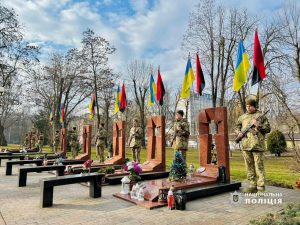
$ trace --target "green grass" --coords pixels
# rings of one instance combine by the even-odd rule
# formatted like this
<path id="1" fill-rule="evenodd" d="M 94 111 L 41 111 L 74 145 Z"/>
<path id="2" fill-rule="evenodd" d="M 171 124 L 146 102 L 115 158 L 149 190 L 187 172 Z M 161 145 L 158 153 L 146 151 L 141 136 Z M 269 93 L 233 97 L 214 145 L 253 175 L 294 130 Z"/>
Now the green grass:
<path id="1" fill-rule="evenodd" d="M 295 183 L 300 177 L 299 173 L 293 172 L 289 170 L 289 166 L 293 161 L 293 157 L 277 157 L 269 156 L 271 157 L 266 157 L 265 161 L 266 179 L 268 184 L 284 186 L 293 186 L 295 189 Z M 230 170 L 232 180 L 241 181 L 246 181 L 246 171 L 241 151 L 233 151 L 230 160 Z M 196 168 L 199 167 L 199 160 L 198 151 L 195 149 L 189 149 L 187 156 L 187 165 L 194 164 Z M 166 161 L 167 169 L 169 169 L 172 161 L 174 157 L 174 151 L 170 148 L 166 148 Z M 143 163 L 146 159 L 146 150 L 142 148 L 141 153 L 141 160 Z M 131 151 L 128 147 L 126 150 L 126 157 L 132 160 Z M 96 154 L 95 147 L 92 147 L 92 159 L 95 160 L 96 158 Z M 7 149 L 19 149 L 19 145 L 9 145 Z M 45 146 L 43 151 L 51 151 L 49 147 Z M 107 151 L 105 151 L 105 155 L 107 155 Z M 69 152 L 68 156 L 72 155 Z"/>

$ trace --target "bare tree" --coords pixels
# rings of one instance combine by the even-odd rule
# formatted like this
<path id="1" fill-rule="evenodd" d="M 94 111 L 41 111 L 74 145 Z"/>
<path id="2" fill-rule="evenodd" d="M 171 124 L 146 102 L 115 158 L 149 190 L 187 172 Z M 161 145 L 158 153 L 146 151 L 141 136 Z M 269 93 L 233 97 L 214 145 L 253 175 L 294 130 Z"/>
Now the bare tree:
<path id="1" fill-rule="evenodd" d="M 145 115 L 146 109 L 147 96 L 149 81 L 148 83 L 149 77 L 150 75 L 153 70 L 153 66 L 143 61 L 134 60 L 128 65 L 127 70 L 129 76 L 133 84 L 134 100 L 139 110 L 139 114 L 141 126 L 143 133 L 143 137 L 146 137 L 145 136 L 146 120 L 146 113 Z M 142 145 L 145 146 L 145 139 L 143 138 L 142 141 Z"/>
<path id="2" fill-rule="evenodd" d="M 192 52 L 200 52 L 201 61 L 204 66 L 205 74 L 208 74 L 209 78 L 208 82 L 210 86 L 212 98 L 212 103 L 213 107 L 216 107 L 219 99 L 219 105 L 223 106 L 225 103 L 225 98 L 226 90 L 232 87 L 232 79 L 234 72 L 234 67 L 233 62 L 235 59 L 237 44 L 240 39 L 244 40 L 249 36 L 250 31 L 254 30 L 255 19 L 249 16 L 246 10 L 241 12 L 236 9 L 229 10 L 221 5 L 217 5 L 216 0 L 204 0 L 199 3 L 191 14 L 188 28 L 184 36 L 182 45 L 185 50 L 187 49 Z"/>
<path id="3" fill-rule="evenodd" d="M 100 91 L 100 100 L 99 102 L 100 106 L 104 113 L 104 119 L 105 129 L 107 130 L 109 138 L 110 137 L 112 137 L 112 128 L 111 130 L 112 125 L 112 121 L 111 117 L 112 107 L 114 104 L 113 99 L 114 101 L 114 89 L 115 91 L 113 84 L 111 86 L 107 86 L 101 93 Z M 108 141 L 112 142 L 112 139 L 110 140 L 105 140 Z"/>
<path id="4" fill-rule="evenodd" d="M 17 120 L 11 120 L 10 124 L 5 124 L 10 115 L 13 115 L 14 110 L 16 110 L 20 104 L 21 86 L 21 75 L 27 72 L 33 64 L 38 62 L 39 47 L 35 46 L 23 41 L 23 37 L 16 13 L 12 10 L 10 10 L 0 5 L 0 86 L 5 88 L 6 95 L 1 99 L 0 114 L 0 145 L 7 145 L 3 131 L 5 127 L 12 125 Z"/>
<path id="5" fill-rule="evenodd" d="M 99 98 L 98 100 L 99 93 L 107 87 L 111 87 L 113 83 L 113 74 L 111 70 L 108 65 L 108 56 L 113 53 L 115 49 L 107 40 L 100 36 L 94 33 L 94 30 L 88 29 L 83 32 L 82 47 L 81 52 L 81 56 L 85 66 L 85 76 L 84 78 L 90 86 L 95 94 L 96 98 L 98 128 L 100 123 L 100 119 Z"/>
<path id="6" fill-rule="evenodd" d="M 91 93 L 89 88 L 85 81 L 81 79 L 83 72 L 82 67 L 82 63 L 78 57 L 78 50 L 72 48 L 65 56 L 60 54 L 55 53 L 51 55 L 49 64 L 29 74 L 31 76 L 28 80 L 29 86 L 27 98 L 34 102 L 36 106 L 40 107 L 44 113 L 44 118 L 49 118 L 50 110 L 52 107 L 53 111 L 53 136 L 55 131 L 55 129 L 61 128 L 60 119 L 60 109 L 62 104 L 64 105 L 65 115 L 65 120 L 62 126 L 67 126 L 72 117 L 72 115 L 80 105 Z"/>
<path id="7" fill-rule="evenodd" d="M 0 6 L 0 54 L 2 49 L 6 49 L 12 45 L 12 44 L 20 41 L 23 39 L 23 35 L 21 31 L 21 26 L 18 20 L 17 15 L 13 9 L 9 9 L 1 5 Z"/>

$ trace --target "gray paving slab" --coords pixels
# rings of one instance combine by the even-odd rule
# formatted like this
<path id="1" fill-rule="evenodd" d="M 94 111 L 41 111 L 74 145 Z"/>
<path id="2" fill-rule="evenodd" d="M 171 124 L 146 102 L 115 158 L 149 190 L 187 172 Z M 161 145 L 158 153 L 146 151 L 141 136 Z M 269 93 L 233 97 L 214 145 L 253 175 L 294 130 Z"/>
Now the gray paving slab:
<path id="1" fill-rule="evenodd" d="M 102 198 L 93 199 L 88 197 L 89 189 L 85 186 L 78 184 L 54 187 L 54 205 L 50 208 L 39 208 L 40 191 L 39 180 L 46 177 L 53 177 L 54 175 L 47 172 L 28 174 L 27 187 L 17 187 L 18 177 L 18 167 L 13 168 L 13 176 L 5 176 L 5 167 L 1 166 L 0 171 L 0 225 L 4 224 L 8 225 L 23 224 L 86 224 L 103 224 L 108 225 L 120 224 L 124 225 L 129 224 L 173 224 L 207 224 L 219 225 L 224 224 L 234 225 L 241 224 L 248 224 L 249 220 L 256 218 L 270 212 L 274 213 L 282 210 L 285 204 L 291 202 L 300 202 L 300 191 L 268 186 L 267 193 L 281 193 L 283 204 L 269 205 L 271 204 L 245 204 L 245 197 L 241 193 L 242 199 L 241 204 L 232 204 L 230 200 L 231 193 L 226 193 L 215 196 L 208 197 L 188 202 L 186 211 L 168 210 L 166 207 L 152 210 L 146 209 L 121 200 L 113 197 L 112 194 L 120 191 L 120 185 L 103 187 Z"/>

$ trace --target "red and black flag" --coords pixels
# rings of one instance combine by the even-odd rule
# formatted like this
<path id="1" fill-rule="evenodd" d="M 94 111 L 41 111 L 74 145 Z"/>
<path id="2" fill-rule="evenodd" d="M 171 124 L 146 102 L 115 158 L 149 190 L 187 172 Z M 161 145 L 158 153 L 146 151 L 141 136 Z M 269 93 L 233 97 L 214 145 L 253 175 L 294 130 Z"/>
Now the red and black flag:
<path id="1" fill-rule="evenodd" d="M 200 96 L 202 96 L 202 92 L 205 86 L 205 82 L 202 69 L 200 62 L 199 56 L 197 52 L 196 57 L 196 92 L 200 94 Z"/>
<path id="2" fill-rule="evenodd" d="M 158 68 L 157 86 L 156 98 L 160 105 L 162 106 L 163 104 L 163 98 L 165 94 L 165 91 L 161 76 L 160 72 L 160 68 Z"/>
<path id="3" fill-rule="evenodd" d="M 123 82 L 122 86 L 120 100 L 120 104 L 119 108 L 121 112 L 124 112 L 127 106 L 127 102 L 126 95 L 125 86 Z"/>
<path id="4" fill-rule="evenodd" d="M 266 78 L 266 76 L 264 64 L 264 60 L 260 44 L 257 30 L 255 31 L 254 44 L 253 63 L 254 67 L 253 71 L 252 82 L 251 84 L 252 86 Z"/>

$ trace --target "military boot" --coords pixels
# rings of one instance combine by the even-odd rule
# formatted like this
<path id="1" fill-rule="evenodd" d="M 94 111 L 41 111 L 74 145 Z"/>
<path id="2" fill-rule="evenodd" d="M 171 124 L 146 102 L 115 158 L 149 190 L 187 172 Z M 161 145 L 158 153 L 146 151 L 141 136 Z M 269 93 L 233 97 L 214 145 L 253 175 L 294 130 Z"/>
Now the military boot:
<path id="1" fill-rule="evenodd" d="M 257 191 L 257 187 L 252 185 L 250 185 L 250 186 L 242 191 L 245 193 L 256 193 Z"/>
<path id="2" fill-rule="evenodd" d="M 260 194 L 264 193 L 265 191 L 265 187 L 263 186 L 257 186 L 257 193 Z"/>

